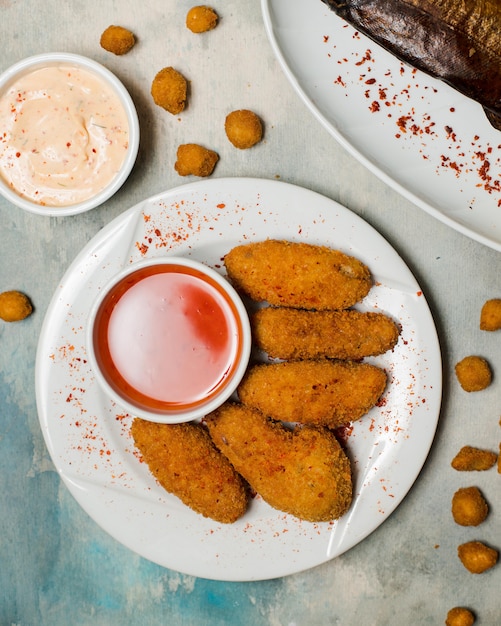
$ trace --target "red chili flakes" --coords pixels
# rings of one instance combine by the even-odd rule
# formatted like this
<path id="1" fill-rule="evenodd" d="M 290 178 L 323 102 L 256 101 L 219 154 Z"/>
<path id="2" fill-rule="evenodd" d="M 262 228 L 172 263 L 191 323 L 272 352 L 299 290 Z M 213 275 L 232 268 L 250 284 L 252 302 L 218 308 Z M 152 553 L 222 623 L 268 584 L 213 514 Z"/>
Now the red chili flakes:
<path id="1" fill-rule="evenodd" d="M 372 113 L 378 112 L 380 109 L 380 103 L 377 101 L 373 101 L 370 106 L 369 109 Z"/>

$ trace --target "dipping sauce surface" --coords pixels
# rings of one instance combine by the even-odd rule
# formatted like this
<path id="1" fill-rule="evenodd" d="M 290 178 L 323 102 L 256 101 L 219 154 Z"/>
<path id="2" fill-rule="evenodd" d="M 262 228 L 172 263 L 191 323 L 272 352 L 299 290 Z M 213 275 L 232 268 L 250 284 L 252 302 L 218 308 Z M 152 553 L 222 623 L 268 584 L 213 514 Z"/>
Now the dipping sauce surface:
<path id="1" fill-rule="evenodd" d="M 130 401 L 152 409 L 181 409 L 195 406 L 218 393 L 235 370 L 242 347 L 242 329 L 234 304 L 219 285 L 193 268 L 173 264 L 162 266 L 155 265 L 138 270 L 117 284 L 105 298 L 96 317 L 94 340 L 96 355 L 102 371 L 110 384 Z"/>
<path id="2" fill-rule="evenodd" d="M 52 206 L 66 206 L 85 201 L 103 190 L 114 178 L 125 159 L 129 143 L 129 126 L 126 112 L 117 94 L 98 76 L 89 70 L 67 64 L 34 69 L 12 84 L 0 97 L 0 176 L 19 195 L 41 205 Z"/>

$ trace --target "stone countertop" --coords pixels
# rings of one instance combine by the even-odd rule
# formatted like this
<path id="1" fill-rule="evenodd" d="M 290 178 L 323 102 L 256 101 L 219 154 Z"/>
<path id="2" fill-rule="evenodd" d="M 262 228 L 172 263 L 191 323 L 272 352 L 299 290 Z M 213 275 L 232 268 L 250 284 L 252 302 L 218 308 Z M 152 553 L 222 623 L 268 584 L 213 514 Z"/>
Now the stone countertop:
<path id="1" fill-rule="evenodd" d="M 32 316 L 18 324 L 0 324 L 0 624 L 7 626 L 130 625 L 140 624 L 282 626 L 442 624 L 449 608 L 459 605 L 471 607 L 478 616 L 477 623 L 495 626 L 501 619 L 497 590 L 501 583 L 499 566 L 481 575 L 470 575 L 457 560 L 457 545 L 474 538 L 500 549 L 501 501 L 497 469 L 465 476 L 451 469 L 450 461 L 460 447 L 466 444 L 496 450 L 501 439 L 498 373 L 501 369 L 501 335 L 479 331 L 479 312 L 485 299 L 500 297 L 499 253 L 440 223 L 387 186 L 347 153 L 307 110 L 283 74 L 267 39 L 259 2 L 219 1 L 212 4 L 222 18 L 217 28 L 203 37 L 188 36 L 183 19 L 192 4 L 185 0 L 66 3 L 5 0 L 0 3 L 3 43 L 0 71 L 28 55 L 51 51 L 77 52 L 97 60 L 116 73 L 130 91 L 139 113 L 142 135 L 137 165 L 123 188 L 99 209 L 71 218 L 40 218 L 0 200 L 0 290 L 17 289 L 28 294 L 36 307 Z M 221 157 L 212 177 L 255 177 L 285 181 L 311 189 L 343 204 L 378 230 L 399 253 L 419 281 L 434 316 L 443 352 L 443 403 L 436 437 L 424 468 L 402 504 L 375 532 L 342 556 L 310 570 L 275 580 L 227 583 L 197 578 L 166 569 L 139 557 L 107 534 L 82 510 L 62 482 L 48 454 L 38 420 L 34 382 L 36 348 L 45 312 L 60 280 L 75 256 L 106 224 L 136 202 L 189 181 L 179 177 L 173 167 L 178 144 L 198 142 L 214 148 Z M 149 91 L 155 72 L 167 65 L 178 67 L 192 81 L 190 105 L 183 115 L 173 117 L 153 104 Z M 265 122 L 265 139 L 258 147 L 235 155 L 221 128 L 225 115 L 236 107 L 254 109 Z M 477 529 L 463 528 L 454 524 L 450 510 L 452 494 L 461 486 L 480 486 L 491 506 L 489 518 Z M 487 357 L 495 373 L 492 386 L 479 394 L 465 394 L 455 379 L 454 364 L 469 353 Z M 129 27 L 137 36 L 137 45 L 124 57 L 116 57 L 99 47 L 100 33 L 111 23 Z"/>

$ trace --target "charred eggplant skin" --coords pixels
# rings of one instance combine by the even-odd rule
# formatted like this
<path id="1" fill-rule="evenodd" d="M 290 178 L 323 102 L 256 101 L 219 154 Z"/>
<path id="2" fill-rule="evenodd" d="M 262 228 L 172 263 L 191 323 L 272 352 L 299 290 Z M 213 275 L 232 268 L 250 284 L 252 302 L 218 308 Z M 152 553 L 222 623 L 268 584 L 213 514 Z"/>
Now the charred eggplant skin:
<path id="1" fill-rule="evenodd" d="M 462 94 L 476 101 L 483 106 L 490 122 L 497 128 L 501 115 L 501 2 L 485 0 L 321 0 L 340 17 L 401 60 L 426 73 L 445 82 Z"/>

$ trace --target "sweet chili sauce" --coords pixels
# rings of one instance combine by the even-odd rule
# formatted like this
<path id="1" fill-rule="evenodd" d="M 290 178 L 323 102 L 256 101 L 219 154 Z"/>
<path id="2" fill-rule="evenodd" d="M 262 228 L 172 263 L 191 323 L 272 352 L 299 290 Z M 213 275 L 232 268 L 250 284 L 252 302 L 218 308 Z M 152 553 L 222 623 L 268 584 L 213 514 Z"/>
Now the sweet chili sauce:
<path id="1" fill-rule="evenodd" d="M 94 333 L 95 352 L 101 369 L 111 386 L 131 403 L 155 410 L 173 409 L 177 410 L 195 407 L 220 391 L 235 369 L 242 349 L 242 328 L 235 305 L 217 282 L 193 268 L 172 264 L 141 268 L 117 284 L 104 299 L 97 314 Z"/>

